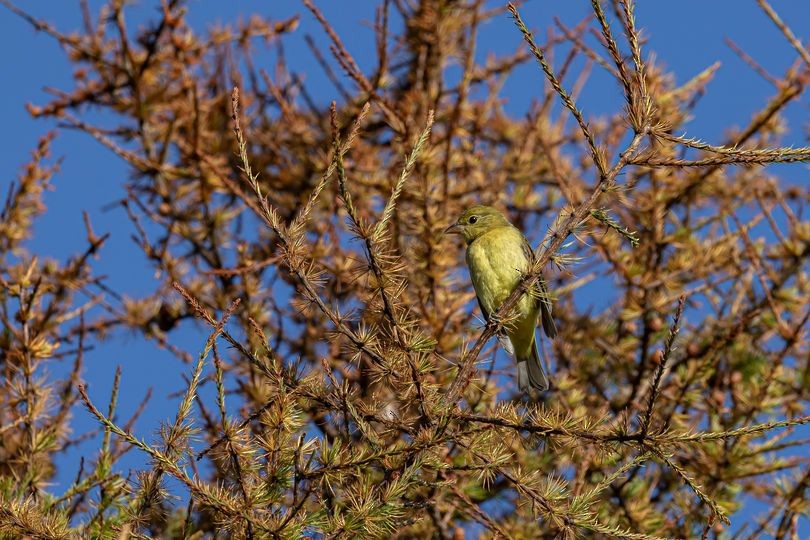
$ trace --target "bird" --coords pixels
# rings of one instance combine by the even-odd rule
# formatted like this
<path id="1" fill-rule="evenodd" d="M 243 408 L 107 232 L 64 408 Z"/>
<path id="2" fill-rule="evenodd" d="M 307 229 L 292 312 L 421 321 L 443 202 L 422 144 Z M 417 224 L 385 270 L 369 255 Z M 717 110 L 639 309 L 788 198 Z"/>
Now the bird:
<path id="1" fill-rule="evenodd" d="M 480 205 L 474 205 L 463 211 L 456 221 L 445 230 L 445 234 L 459 235 L 466 241 L 466 261 L 481 312 L 488 322 L 518 285 L 521 279 L 533 264 L 535 255 L 525 236 L 495 207 Z M 545 282 L 541 277 L 536 283 L 533 290 L 520 299 L 514 311 L 516 318 L 502 330 L 501 341 L 516 359 L 518 386 L 521 392 L 531 395 L 532 391 L 543 392 L 549 389 L 549 381 L 544 371 L 536 343 L 535 330 L 539 317 L 546 335 L 552 339 L 558 334 L 552 314 L 552 302 L 547 290 Z"/>

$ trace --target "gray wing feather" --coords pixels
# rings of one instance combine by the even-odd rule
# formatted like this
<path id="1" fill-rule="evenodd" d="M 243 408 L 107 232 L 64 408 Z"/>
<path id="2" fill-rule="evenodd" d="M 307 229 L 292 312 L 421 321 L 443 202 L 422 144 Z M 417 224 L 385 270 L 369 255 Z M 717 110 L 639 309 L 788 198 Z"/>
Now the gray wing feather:
<path id="1" fill-rule="evenodd" d="M 503 329 L 501 329 L 496 336 L 501 346 L 510 356 L 514 356 L 514 348 L 510 340 Z M 476 299 L 478 302 L 479 307 L 485 320 L 489 321 L 490 314 L 485 308 L 483 304 L 480 299 L 476 295 Z"/>
<path id="2" fill-rule="evenodd" d="M 557 333 L 556 326 L 552 314 L 552 301 L 545 282 L 542 275 L 535 285 L 535 293 L 540 303 L 541 319 L 543 328 L 546 335 L 551 338 L 555 337 Z M 535 253 L 524 236 L 522 245 L 523 253 L 531 265 L 535 260 Z"/>

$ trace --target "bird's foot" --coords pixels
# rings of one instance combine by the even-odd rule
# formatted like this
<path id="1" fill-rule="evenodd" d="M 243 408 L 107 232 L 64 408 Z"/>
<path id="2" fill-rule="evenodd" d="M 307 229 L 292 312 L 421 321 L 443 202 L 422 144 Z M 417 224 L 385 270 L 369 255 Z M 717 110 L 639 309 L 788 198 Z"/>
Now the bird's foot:
<path id="1" fill-rule="evenodd" d="M 494 313 L 489 316 L 488 321 L 487 321 L 490 326 L 497 328 L 501 328 L 503 323 L 503 319 L 498 314 Z"/>

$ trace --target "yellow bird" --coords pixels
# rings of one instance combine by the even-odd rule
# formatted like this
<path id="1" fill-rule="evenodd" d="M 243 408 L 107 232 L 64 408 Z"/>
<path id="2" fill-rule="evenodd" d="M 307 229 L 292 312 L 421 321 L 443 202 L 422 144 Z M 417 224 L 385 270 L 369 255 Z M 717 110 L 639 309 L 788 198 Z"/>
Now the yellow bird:
<path id="1" fill-rule="evenodd" d="M 534 252 L 520 230 L 513 226 L 501 212 L 489 206 L 476 205 L 465 210 L 454 224 L 445 230 L 445 234 L 457 234 L 462 236 L 467 243 L 466 260 L 482 314 L 488 321 L 513 291 L 534 260 Z M 518 386 L 522 392 L 533 390 L 544 391 L 549 388 L 549 382 L 544 372 L 535 341 L 535 328 L 540 317 L 546 335 L 553 339 L 556 335 L 556 329 L 552 314 L 552 304 L 544 281 L 540 278 L 531 294 L 523 295 L 515 309 L 516 319 L 505 326 L 506 335 L 511 343 L 518 370 Z"/>

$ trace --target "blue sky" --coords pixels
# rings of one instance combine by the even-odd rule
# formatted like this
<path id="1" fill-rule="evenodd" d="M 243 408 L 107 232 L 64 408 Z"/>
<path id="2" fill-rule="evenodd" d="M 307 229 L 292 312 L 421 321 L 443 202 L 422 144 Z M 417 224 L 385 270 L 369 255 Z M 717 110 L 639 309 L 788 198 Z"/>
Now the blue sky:
<path id="1" fill-rule="evenodd" d="M 717 61 L 723 63 L 688 123 L 688 135 L 721 144 L 726 127 L 744 125 L 776 90 L 741 61 L 723 41 L 728 36 L 777 77 L 781 76 L 797 55 L 753 0 L 640 1 L 636 19 L 648 39 L 647 50 L 655 50 L 655 62 L 668 67 L 682 84 Z M 53 180 L 54 189 L 46 195 L 47 213 L 38 221 L 30 251 L 61 260 L 85 247 L 81 210 L 88 210 L 96 231 L 113 234 L 95 265 L 95 273 L 108 275 L 111 287 L 135 296 L 152 290 L 157 285 L 150 265 L 129 238 L 133 228 L 121 208 L 105 211 L 101 208 L 124 196 L 122 186 L 129 172 L 122 162 L 83 133 L 61 131 L 53 146 L 55 156 L 64 158 L 61 172 Z M 0 132 L 0 192 L 4 193 L 42 134 L 55 126 L 52 121 L 30 119 L 24 108 L 26 103 L 42 104 L 47 100 L 46 87 L 71 89 L 70 69 L 57 42 L 0 7 L 0 43 L 2 71 L 6 75 L 0 108 L 4 124 Z M 174 401 L 166 396 L 183 387 L 182 370 L 174 358 L 131 335 L 117 335 L 115 340 L 88 354 L 85 373 L 93 400 L 106 402 L 116 365 L 123 365 L 120 417 L 129 417 L 149 386 L 155 391 L 151 404 L 136 427 L 137 435 L 150 438 L 159 422 L 171 418 Z M 316 21 L 298 2 L 257 0 L 207 1 L 189 1 L 191 24 L 199 30 L 256 12 L 279 19 L 301 12 L 301 26 L 287 45 L 289 64 L 305 74 L 308 89 L 321 104 L 340 97 L 324 77 L 302 39 L 307 32 L 323 45 L 328 43 Z M 369 23 L 373 18 L 374 2 L 354 0 L 338 2 L 316 1 L 333 23 L 349 51 L 357 57 L 362 68 L 371 65 L 374 40 Z M 590 13 L 590 2 L 583 0 L 529 0 L 520 12 L 530 28 L 543 35 L 556 15 L 571 26 Z M 502 93 L 511 114 L 522 115 L 542 86 L 542 74 L 533 63 L 520 67 L 506 84 Z M 619 87 L 597 68 L 578 103 L 587 114 L 611 113 L 623 105 Z M 506 15 L 479 30 L 478 57 L 511 53 L 519 47 L 522 39 Z M 63 0 L 20 0 L 18 4 L 64 31 L 80 28 L 78 2 Z M 810 38 L 810 2 L 785 0 L 771 2 L 799 37 Z M 790 105 L 786 112 L 791 125 L 784 144 L 806 145 L 807 100 Z M 156 13 L 156 1 L 136 1 L 128 9 L 128 27 L 135 28 Z M 173 338 L 175 344 L 196 356 L 205 339 L 191 326 Z M 80 452 L 94 451 L 95 445 L 69 453 L 59 471 L 58 482 L 72 479 Z M 788 182 L 807 182 L 806 166 L 780 167 Z M 80 430 L 94 426 L 82 410 L 76 410 Z M 123 463 L 133 467 L 141 461 L 131 454 Z M 53 365 L 52 372 L 59 373 L 63 367 Z M 95 10 L 101 2 L 89 2 Z"/>

